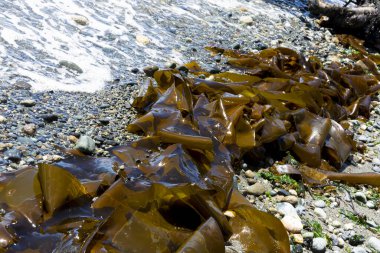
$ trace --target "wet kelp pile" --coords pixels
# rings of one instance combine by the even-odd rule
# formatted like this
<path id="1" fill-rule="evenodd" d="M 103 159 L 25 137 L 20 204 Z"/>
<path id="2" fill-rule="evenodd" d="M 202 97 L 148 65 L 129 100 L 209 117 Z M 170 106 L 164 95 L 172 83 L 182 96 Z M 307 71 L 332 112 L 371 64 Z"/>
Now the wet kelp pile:
<path id="1" fill-rule="evenodd" d="M 304 165 L 290 170 L 284 169 L 278 173 L 300 173 L 307 183 L 320 183 L 327 179 L 379 185 L 379 176 L 367 174 L 344 174 L 335 172 L 358 146 L 347 131 L 346 118 L 369 117 L 371 97 L 380 87 L 376 59 L 362 53 L 359 64 L 345 66 L 335 63 L 325 68 L 316 57 L 307 59 L 288 48 L 265 49 L 257 54 L 212 48 L 208 49 L 214 53 L 224 55 L 234 72 L 208 73 L 193 61 L 180 69 L 155 70 L 153 78 L 146 81 L 144 91 L 134 104 L 141 116 L 128 126 L 128 131 L 146 135 L 142 139 L 111 150 L 112 158 L 96 158 L 84 156 L 80 152 L 54 165 L 41 164 L 36 168 L 29 168 L 1 175 L 0 184 L 1 220 L 0 232 L 1 252 L 224 252 L 225 241 L 232 240 L 239 243 L 244 252 L 290 252 L 288 236 L 280 221 L 269 214 L 257 210 L 235 189 L 233 163 L 246 155 L 256 162 L 266 155 L 289 151 L 295 154 Z"/>

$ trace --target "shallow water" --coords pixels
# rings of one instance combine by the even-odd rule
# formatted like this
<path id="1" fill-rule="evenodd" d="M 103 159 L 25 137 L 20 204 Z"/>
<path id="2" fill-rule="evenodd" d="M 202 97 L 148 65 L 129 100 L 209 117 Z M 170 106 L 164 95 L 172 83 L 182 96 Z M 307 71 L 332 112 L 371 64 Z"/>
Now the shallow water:
<path id="1" fill-rule="evenodd" d="M 134 67 L 141 68 L 150 64 L 162 64 L 169 60 L 181 63 L 192 58 L 183 50 L 185 38 L 190 37 L 193 41 L 197 40 L 196 34 L 203 34 L 204 40 L 200 40 L 199 46 L 203 47 L 208 43 L 235 33 L 239 26 L 238 22 L 233 22 L 225 18 L 230 12 L 238 12 L 242 15 L 264 15 L 275 22 L 281 16 L 292 15 L 289 11 L 276 4 L 259 0 L 250 1 L 240 0 L 195 0 L 189 1 L 153 0 L 100 0 L 96 1 L 58 0 L 1 0 L 0 5 L 0 67 L 1 85 L 11 85 L 20 80 L 30 83 L 34 90 L 61 90 L 93 92 L 99 90 L 109 81 L 130 75 L 129 70 Z M 78 16 L 88 21 L 88 25 L 81 25 L 73 20 Z M 81 71 L 71 69 L 61 62 L 75 63 Z M 301 0 L 296 6 L 303 5 Z"/>

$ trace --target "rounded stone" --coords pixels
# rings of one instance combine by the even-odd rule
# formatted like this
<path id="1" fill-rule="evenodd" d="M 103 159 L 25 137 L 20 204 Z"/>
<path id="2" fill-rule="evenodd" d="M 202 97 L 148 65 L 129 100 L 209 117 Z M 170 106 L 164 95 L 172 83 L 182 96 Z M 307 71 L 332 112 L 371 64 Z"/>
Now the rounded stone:
<path id="1" fill-rule="evenodd" d="M 0 115 L 0 124 L 5 123 L 7 120 L 4 116 Z"/>
<path id="2" fill-rule="evenodd" d="M 354 198 L 358 201 L 363 202 L 361 203 L 366 203 L 367 200 L 366 195 L 362 192 L 357 192 L 354 194 Z"/>
<path id="3" fill-rule="evenodd" d="M 77 149 L 82 152 L 86 154 L 91 154 L 95 152 L 95 141 L 88 136 L 84 135 L 82 135 L 79 139 L 75 146 L 75 149 Z"/>
<path id="4" fill-rule="evenodd" d="M 317 200 L 315 201 L 314 202 L 314 206 L 318 208 L 325 208 L 326 206 L 326 205 L 325 201 L 321 200 Z"/>
<path id="5" fill-rule="evenodd" d="M 253 18 L 250 16 L 242 16 L 239 18 L 239 22 L 246 25 L 252 25 L 253 23 Z"/>
<path id="6" fill-rule="evenodd" d="M 286 215 L 281 221 L 283 224 L 286 230 L 292 233 L 300 233 L 303 228 L 303 225 L 300 218 L 297 216 L 290 215 Z"/>
<path id="7" fill-rule="evenodd" d="M 311 249 L 313 253 L 322 253 L 326 252 L 327 242 L 328 241 L 324 238 L 318 237 L 319 238 L 314 238 L 312 242 L 312 247 Z"/>
<path id="8" fill-rule="evenodd" d="M 29 135 L 34 135 L 36 133 L 37 127 L 35 124 L 28 124 L 24 126 L 22 130 L 23 130 L 23 132 Z"/>
<path id="9" fill-rule="evenodd" d="M 380 253 L 380 239 L 379 239 L 375 237 L 370 237 L 366 243 L 367 247 L 372 250 L 372 252 L 376 253 Z"/>
<path id="10" fill-rule="evenodd" d="M 323 219 L 326 219 L 327 218 L 327 214 L 326 213 L 323 209 L 319 208 L 315 208 L 314 211 L 315 214 L 319 217 Z"/>

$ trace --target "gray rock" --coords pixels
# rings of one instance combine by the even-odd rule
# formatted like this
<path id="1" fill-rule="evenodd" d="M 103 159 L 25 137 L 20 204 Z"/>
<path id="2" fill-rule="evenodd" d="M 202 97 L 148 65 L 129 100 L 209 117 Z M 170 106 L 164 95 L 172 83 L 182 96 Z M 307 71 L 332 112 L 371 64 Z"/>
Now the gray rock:
<path id="1" fill-rule="evenodd" d="M 351 253 L 367 253 L 367 252 L 364 248 L 359 246 L 360 247 L 356 247 L 352 248 L 352 249 Z"/>
<path id="2" fill-rule="evenodd" d="M 89 21 L 87 17 L 80 15 L 73 15 L 72 18 L 72 20 L 76 22 L 76 23 L 80 25 L 85 26 L 89 24 Z"/>
<path id="3" fill-rule="evenodd" d="M 327 242 L 328 241 L 324 238 L 318 237 L 320 238 L 314 238 L 312 242 L 312 247 L 311 249 L 313 253 L 322 253 L 326 252 Z"/>
<path id="4" fill-rule="evenodd" d="M 279 213 L 283 215 L 291 215 L 298 216 L 296 209 L 290 203 L 284 202 L 280 202 L 282 203 L 277 203 L 276 208 L 278 212 Z"/>
<path id="5" fill-rule="evenodd" d="M 314 201 L 314 206 L 318 208 L 325 208 L 326 207 L 326 203 L 322 200 L 318 200 Z"/>
<path id="6" fill-rule="evenodd" d="M 303 225 L 301 220 L 298 216 L 290 215 L 286 215 L 281 221 L 283 224 L 286 230 L 292 233 L 300 233 L 303 228 Z"/>
<path id="7" fill-rule="evenodd" d="M 306 233 L 302 233 L 303 238 L 306 239 L 312 239 L 314 237 L 314 233 L 312 232 L 304 232 Z"/>
<path id="8" fill-rule="evenodd" d="M 61 67 L 65 67 L 67 70 L 78 73 L 78 74 L 82 74 L 83 72 L 83 71 L 76 63 L 64 60 L 62 60 L 59 62 L 59 66 Z"/>
<path id="9" fill-rule="evenodd" d="M 372 250 L 373 253 L 380 253 L 380 240 L 378 238 L 374 237 L 370 237 L 367 241 L 366 244 L 368 248 Z"/>
<path id="10" fill-rule="evenodd" d="M 371 227 L 376 228 L 379 226 L 374 220 L 368 219 L 366 222 L 367 225 Z"/>
<path id="11" fill-rule="evenodd" d="M 369 141 L 369 137 L 368 137 L 364 135 L 360 135 L 358 139 L 360 141 L 364 143 L 367 143 Z"/>
<path id="12" fill-rule="evenodd" d="M 370 200 L 366 202 L 366 206 L 371 209 L 375 209 L 376 205 L 374 201 Z"/>
<path id="13" fill-rule="evenodd" d="M 258 182 L 253 185 L 247 187 L 247 192 L 256 196 L 258 196 L 263 195 L 266 191 L 270 191 L 269 187 L 259 182 Z"/>
<path id="14" fill-rule="evenodd" d="M 30 90 L 32 86 L 28 83 L 24 81 L 18 81 L 14 84 L 14 88 L 17 90 Z"/>
<path id="15" fill-rule="evenodd" d="M 339 241 L 337 236 L 335 234 L 331 234 L 330 237 L 332 247 L 333 246 L 338 246 L 339 245 Z"/>
<path id="16" fill-rule="evenodd" d="M 377 166 L 380 166 L 380 159 L 378 158 L 374 158 L 372 161 L 373 164 Z"/>
<path id="17" fill-rule="evenodd" d="M 354 194 L 354 198 L 359 201 L 363 203 L 366 203 L 367 201 L 366 195 L 362 192 L 357 192 Z"/>
<path id="18" fill-rule="evenodd" d="M 12 148 L 14 149 L 10 149 L 4 152 L 5 157 L 9 158 L 7 159 L 13 162 L 19 162 L 21 160 L 22 156 L 21 152 L 19 150 Z"/>
<path id="19" fill-rule="evenodd" d="M 84 135 L 81 135 L 79 139 L 75 146 L 75 149 L 77 149 L 86 154 L 93 154 L 95 151 L 95 142 L 93 139 L 88 136 Z"/>
<path id="20" fill-rule="evenodd" d="M 7 120 L 4 116 L 0 115 L 0 124 L 5 123 Z"/>
<path id="21" fill-rule="evenodd" d="M 319 208 L 315 208 L 314 211 L 317 216 L 323 219 L 326 219 L 327 218 L 327 214 L 326 213 L 323 209 Z"/>
<path id="22" fill-rule="evenodd" d="M 20 101 L 20 104 L 26 107 L 32 107 L 36 105 L 36 101 L 32 99 L 27 99 Z"/>
<path id="23" fill-rule="evenodd" d="M 253 18 L 250 16 L 242 16 L 239 18 L 239 22 L 246 25 L 252 25 L 253 23 Z"/>
<path id="24" fill-rule="evenodd" d="M 375 166 L 371 169 L 375 172 L 380 173 L 380 167 L 379 166 Z"/>
<path id="25" fill-rule="evenodd" d="M 287 202 L 293 205 L 296 205 L 298 202 L 298 197 L 291 195 L 289 196 L 285 196 L 282 201 L 285 202 Z"/>
<path id="26" fill-rule="evenodd" d="M 29 135 L 34 135 L 36 132 L 37 128 L 35 124 L 28 124 L 24 126 L 22 130 L 23 130 L 23 132 Z"/>

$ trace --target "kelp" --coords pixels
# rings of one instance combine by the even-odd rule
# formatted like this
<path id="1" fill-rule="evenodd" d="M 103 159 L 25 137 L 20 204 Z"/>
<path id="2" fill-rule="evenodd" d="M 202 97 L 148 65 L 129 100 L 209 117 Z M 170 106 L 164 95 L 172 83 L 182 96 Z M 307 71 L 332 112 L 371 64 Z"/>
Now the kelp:
<path id="1" fill-rule="evenodd" d="M 212 253 L 225 251 L 225 241 L 231 238 L 238 241 L 247 252 L 289 252 L 289 243 L 287 234 L 279 220 L 254 208 L 247 200 L 234 190 L 232 163 L 228 149 L 214 138 L 202 137 L 212 142 L 187 145 L 180 142 L 173 144 L 166 144 L 168 140 L 166 134 L 159 137 L 147 137 L 124 146 L 117 147 L 111 150 L 112 158 L 95 158 L 84 156 L 74 156 L 63 160 L 53 165 L 41 164 L 36 168 L 31 167 L 11 173 L 3 173 L 0 178 L 0 202 L 2 207 L 0 232 L 2 252 L 155 252 L 197 252 Z M 227 212 L 236 214 L 232 217 L 223 214 Z M 169 136 L 169 141 L 177 140 Z"/>
<path id="2" fill-rule="evenodd" d="M 111 158 L 92 158 L 77 152 L 63 149 L 70 157 L 52 165 L 40 164 L 37 169 L 30 167 L 16 172 L 0 174 L 0 186 L 1 220 L 0 224 L 1 252 L 171 252 L 196 252 L 213 253 L 224 252 L 226 240 L 234 241 L 246 252 L 290 252 L 288 235 L 280 221 L 271 215 L 257 210 L 235 189 L 233 164 L 244 156 L 257 160 L 280 153 L 290 152 L 301 161 L 301 167 L 277 166 L 280 173 L 301 175 L 307 184 L 321 184 L 329 180 L 378 185 L 379 176 L 372 174 L 348 174 L 336 172 L 352 152 L 358 148 L 347 131 L 346 118 L 369 117 L 371 97 L 380 87 L 378 65 L 365 55 L 358 64 L 344 66 L 337 63 L 325 67 L 315 56 L 308 59 L 292 50 L 284 48 L 267 49 L 256 54 L 210 47 L 212 53 L 225 55 L 231 67 L 230 71 L 211 75 L 194 61 L 178 69 L 157 70 L 151 79 L 142 84 L 141 91 L 133 104 L 140 116 L 126 128 L 129 132 L 146 135 L 139 140 L 110 150 Z"/>

